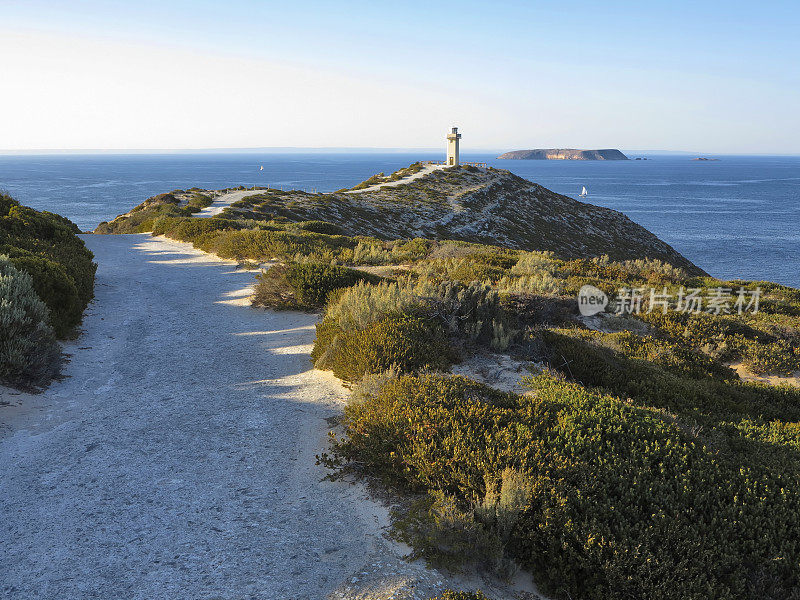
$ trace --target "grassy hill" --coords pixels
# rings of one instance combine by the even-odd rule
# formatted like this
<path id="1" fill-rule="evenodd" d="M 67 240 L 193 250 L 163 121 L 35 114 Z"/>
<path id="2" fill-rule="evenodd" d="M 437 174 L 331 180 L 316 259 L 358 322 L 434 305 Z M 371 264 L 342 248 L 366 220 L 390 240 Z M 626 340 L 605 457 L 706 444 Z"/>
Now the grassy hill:
<path id="1" fill-rule="evenodd" d="M 606 255 L 617 260 L 651 258 L 666 262 L 696 275 L 704 272 L 654 235 L 619 212 L 584 203 L 556 193 L 504 170 L 466 166 L 435 170 L 407 183 L 389 177 L 369 180 L 393 182 L 374 191 L 346 191 L 324 194 L 266 189 L 233 204 L 222 213 L 227 219 L 288 222 L 323 221 L 336 226 L 338 232 L 348 236 L 366 236 L 384 240 L 420 238 L 463 241 L 523 250 L 551 251 L 563 259 Z M 141 223 L 152 229 L 152 219 L 159 215 L 181 216 L 190 202 L 186 191 L 161 195 L 147 201 L 129 213 L 97 228 L 97 233 L 142 231 Z"/>

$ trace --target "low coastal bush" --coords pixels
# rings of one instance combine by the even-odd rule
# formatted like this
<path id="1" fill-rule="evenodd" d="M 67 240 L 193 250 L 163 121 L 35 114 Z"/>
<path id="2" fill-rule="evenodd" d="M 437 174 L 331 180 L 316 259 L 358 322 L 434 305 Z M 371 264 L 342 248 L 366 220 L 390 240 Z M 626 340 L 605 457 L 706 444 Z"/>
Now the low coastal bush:
<path id="1" fill-rule="evenodd" d="M 331 370 L 340 379 L 350 382 L 357 381 L 367 373 L 377 373 L 392 368 L 404 372 L 425 369 L 443 370 L 449 367 L 455 360 L 455 354 L 449 344 L 447 335 L 439 323 L 429 317 L 404 314 L 390 317 L 357 329 L 345 329 L 334 320 L 327 318 L 317 325 L 317 334 L 311 357 L 315 367 L 325 370 Z"/>
<path id="2" fill-rule="evenodd" d="M 310 221 L 304 221 L 293 224 L 293 227 L 302 231 L 331 235 L 343 235 L 344 233 L 343 229 L 339 226 L 325 221 L 315 220 Z"/>
<path id="3" fill-rule="evenodd" d="M 194 192 L 186 203 L 185 210 L 186 212 L 193 213 L 199 212 L 203 209 L 213 204 L 213 199 L 208 195 L 197 192 Z"/>
<path id="4" fill-rule="evenodd" d="M 357 242 L 349 237 L 316 233 L 297 229 L 285 229 L 269 223 L 248 223 L 233 219 L 218 217 L 203 219 L 188 217 L 161 217 L 154 222 L 152 229 L 153 235 L 165 235 L 170 238 L 191 243 L 197 248 L 224 258 L 236 260 L 253 260 L 259 262 L 274 259 L 292 260 L 299 255 L 317 262 L 331 262 L 339 259 L 343 251 L 355 247 Z"/>
<path id="5" fill-rule="evenodd" d="M 25 271 L 32 276 L 34 290 L 38 296 L 49 308 L 50 322 L 58 337 L 65 337 L 80 323 L 84 306 L 81 302 L 75 282 L 67 273 L 65 268 L 60 264 L 46 258 L 28 253 L 14 252 L 11 256 L 11 261 L 17 268 Z"/>
<path id="6" fill-rule="evenodd" d="M 17 268 L 26 272 L 31 276 L 34 289 L 49 308 L 49 322 L 58 337 L 68 337 L 80 322 L 84 310 L 94 296 L 94 280 L 96 268 L 92 254 L 77 235 L 80 231 L 75 224 L 59 215 L 22 206 L 10 196 L 0 193 L 0 254 L 5 254 Z"/>
<path id="7" fill-rule="evenodd" d="M 58 372 L 58 359 L 60 355 L 53 330 L 48 323 L 49 317 L 47 306 L 39 299 L 34 288 L 33 278 L 27 272 L 17 269 L 7 256 L 0 255 L 0 382 L 22 385 L 40 385 L 48 382 Z"/>
<path id="8" fill-rule="evenodd" d="M 727 420 L 746 418 L 800 421 L 800 389 L 776 387 L 727 379 L 726 372 L 711 366 L 707 377 L 703 375 L 704 363 L 671 365 L 663 366 L 643 359 L 627 357 L 620 353 L 597 344 L 557 331 L 543 331 L 542 336 L 549 353 L 549 364 L 570 378 L 585 385 L 602 388 L 616 395 L 632 398 L 639 404 L 661 408 L 713 423 L 720 418 Z"/>
<path id="9" fill-rule="evenodd" d="M 403 371 L 411 371 L 423 368 L 446 368 L 454 361 L 456 345 L 475 344 L 499 350 L 506 349 L 517 333 L 510 325 L 497 293 L 487 285 L 476 283 L 466 285 L 460 282 L 447 281 L 437 285 L 426 281 L 399 281 L 370 285 L 364 282 L 348 288 L 328 303 L 323 322 L 319 325 L 312 358 L 318 368 L 333 370 L 335 374 L 347 373 L 345 379 L 352 382 L 366 373 L 373 373 L 395 365 Z M 359 354 L 355 365 L 350 370 L 347 365 L 361 340 L 368 341 L 369 352 L 380 358 L 368 359 Z M 413 344 L 414 352 L 428 353 L 416 357 L 398 350 L 397 335 Z"/>
<path id="10" fill-rule="evenodd" d="M 506 274 L 506 270 L 502 267 L 486 262 L 469 258 L 452 258 L 448 259 L 437 259 L 428 261 L 420 265 L 417 271 L 420 277 L 434 281 L 459 281 L 464 283 L 479 282 L 495 282 Z"/>
<path id="11" fill-rule="evenodd" d="M 361 470 L 407 490 L 432 493 L 439 505 L 427 526 L 423 510 L 414 514 L 412 536 L 443 534 L 443 551 L 491 538 L 502 540 L 505 557 L 530 570 L 542 590 L 556 597 L 598 599 L 661 598 L 680 600 L 687 598 L 794 598 L 800 594 L 798 567 L 800 559 L 800 472 L 796 430 L 783 430 L 782 447 L 764 446 L 757 431 L 764 423 L 720 430 L 703 438 L 667 413 L 633 406 L 621 400 L 547 375 L 531 378 L 532 395 L 502 393 L 464 378 L 440 375 L 386 377 L 366 394 L 360 394 L 345 408 L 346 437 L 336 440 L 328 464 Z M 716 437 L 730 438 L 728 451 L 721 452 Z M 437 552 L 434 537 L 421 547 Z M 466 523 L 460 540 L 454 522 Z"/>
<path id="12" fill-rule="evenodd" d="M 331 292 L 363 282 L 376 283 L 381 279 L 376 276 L 349 268 L 316 263 L 299 263 L 297 264 L 277 265 L 258 275 L 252 305 L 285 310 L 312 310 L 320 308 L 326 303 Z"/>
<path id="13" fill-rule="evenodd" d="M 768 375 L 773 374 L 781 376 L 791 376 L 800 370 L 800 346 L 784 340 L 779 340 L 772 343 L 765 343 L 749 342 L 743 353 L 743 363 L 754 373 L 760 375 Z"/>
<path id="14" fill-rule="evenodd" d="M 510 317 L 501 303 L 499 294 L 488 284 L 473 282 L 467 285 L 459 281 L 445 281 L 438 285 L 426 299 L 428 304 L 445 324 L 452 336 L 499 351 L 506 350 L 518 333 L 513 330 Z"/>

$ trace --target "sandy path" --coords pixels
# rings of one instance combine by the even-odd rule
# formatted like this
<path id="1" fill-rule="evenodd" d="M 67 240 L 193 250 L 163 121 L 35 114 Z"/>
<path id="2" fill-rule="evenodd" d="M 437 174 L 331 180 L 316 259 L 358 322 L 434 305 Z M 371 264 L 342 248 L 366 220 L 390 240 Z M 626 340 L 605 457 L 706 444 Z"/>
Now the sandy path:
<path id="1" fill-rule="evenodd" d="M 447 165 L 427 165 L 421 170 L 411 175 L 393 182 L 389 182 L 375 185 L 365 188 L 357 190 L 351 190 L 344 193 L 355 194 L 374 191 L 388 187 L 394 187 L 406 184 L 426 176 L 437 170 L 445 169 Z"/>
<path id="2" fill-rule="evenodd" d="M 259 194 L 264 192 L 264 190 L 237 190 L 239 191 L 227 192 L 215 198 L 213 203 L 194 214 L 195 217 L 206 218 L 218 215 L 227 207 L 236 202 L 246 197 Z"/>
<path id="3" fill-rule="evenodd" d="M 408 549 L 382 536 L 388 521 L 387 508 L 370 500 L 362 486 L 320 481 L 327 472 L 315 464 L 315 455 L 327 447 L 328 417 L 340 414 L 346 391 L 333 377 L 310 368 L 309 355 L 314 336 L 315 315 L 252 310 L 246 300 L 253 275 L 184 244 L 146 235 L 84 236 L 98 263 L 96 299 L 85 314 L 83 335 L 64 350 L 72 355 L 63 379 L 36 397 L 0 389 L 0 598 L 17 600 L 114 599 L 137 600 L 256 599 L 411 600 L 436 596 L 446 587 L 486 590 L 496 600 L 522 597 L 504 586 L 494 587 L 478 577 L 446 577 L 421 563 L 401 560 Z M 515 589 L 532 589 L 525 579 Z"/>
<path id="4" fill-rule="evenodd" d="M 313 461 L 328 432 L 324 419 L 339 412 L 343 388 L 310 369 L 308 354 L 314 336 L 313 315 L 256 311 L 241 305 L 242 290 L 252 278 L 181 244 L 140 235 L 85 237 L 98 259 L 97 299 L 86 315 L 84 336 L 66 349 L 73 354 L 65 379 L 34 399 L 29 410 L 0 411 L 0 598 L 75 599 L 322 598 L 361 566 L 378 543 L 376 525 L 355 498 L 355 487 L 318 481 L 325 473 Z"/>

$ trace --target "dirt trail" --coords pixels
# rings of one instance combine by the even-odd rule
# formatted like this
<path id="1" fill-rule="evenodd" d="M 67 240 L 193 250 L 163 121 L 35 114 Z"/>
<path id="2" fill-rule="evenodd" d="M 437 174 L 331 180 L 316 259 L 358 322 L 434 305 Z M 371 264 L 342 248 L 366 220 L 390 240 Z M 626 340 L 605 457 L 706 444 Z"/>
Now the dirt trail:
<path id="1" fill-rule="evenodd" d="M 242 290 L 253 277 L 180 244 L 139 235 L 85 237 L 98 260 L 97 298 L 86 315 L 84 335 L 66 350 L 75 354 L 66 369 L 67 378 L 34 399 L 30 410 L 0 407 L 0 598 L 177 598 L 322 598 L 362 565 L 379 540 L 378 529 L 353 495 L 356 487 L 318 482 L 325 473 L 313 461 L 327 434 L 326 418 L 338 413 L 344 391 L 336 382 L 310 370 L 308 356 L 316 318 L 312 315 L 258 311 L 241 306 Z"/>
<path id="2" fill-rule="evenodd" d="M 253 275 L 181 243 L 145 235 L 85 236 L 99 264 L 95 300 L 85 315 L 83 335 L 64 349 L 72 355 L 63 379 L 35 397 L 0 388 L 0 599 L 111 599 L 342 599 L 427 598 L 447 587 L 487 589 L 481 580 L 449 579 L 419 563 L 402 561 L 403 548 L 384 539 L 387 509 L 369 499 L 362 486 L 320 481 L 327 472 L 315 464 L 315 455 L 326 447 L 327 418 L 340 414 L 347 391 L 331 376 L 309 368 L 316 315 L 252 310 L 246 301 Z"/>
<path id="3" fill-rule="evenodd" d="M 212 204 L 202 209 L 194 215 L 195 217 L 208 218 L 220 215 L 224 209 L 232 204 L 249 196 L 258 195 L 265 190 L 236 190 L 238 191 L 227 192 L 223 193 L 215 198 Z"/>

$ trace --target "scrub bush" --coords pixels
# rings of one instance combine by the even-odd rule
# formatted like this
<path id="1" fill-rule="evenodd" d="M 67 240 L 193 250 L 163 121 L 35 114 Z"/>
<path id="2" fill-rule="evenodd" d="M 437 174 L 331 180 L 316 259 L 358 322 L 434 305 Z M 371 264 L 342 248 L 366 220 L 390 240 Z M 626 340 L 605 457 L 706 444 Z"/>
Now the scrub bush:
<path id="1" fill-rule="evenodd" d="M 753 373 L 760 375 L 774 374 L 781 376 L 793 376 L 800 368 L 800 347 L 784 340 L 779 340 L 773 343 L 761 343 L 749 342 L 743 353 L 744 363 Z"/>
<path id="2" fill-rule="evenodd" d="M 0 382 L 22 385 L 30 384 L 39 385 L 46 383 L 58 372 L 59 351 L 53 331 L 48 322 L 48 308 L 35 293 L 32 278 L 27 272 L 17 269 L 6 256 L 0 254 Z"/>
<path id="3" fill-rule="evenodd" d="M 377 283 L 380 279 L 376 276 L 345 267 L 314 263 L 298 263 L 300 264 L 277 265 L 257 276 L 257 282 L 252 303 L 253 305 L 285 310 L 312 310 L 323 307 L 332 291 L 352 286 L 359 282 Z"/>
<path id="4" fill-rule="evenodd" d="M 438 259 L 429 261 L 421 265 L 417 270 L 421 278 L 439 282 L 451 280 L 466 283 L 474 282 L 497 281 L 505 275 L 507 269 L 468 258 L 456 258 L 454 259 Z"/>
<path id="5" fill-rule="evenodd" d="M 77 235 L 80 231 L 74 223 L 59 215 L 22 206 L 10 196 L 0 193 L 0 254 L 6 255 L 17 267 L 31 275 L 34 288 L 39 296 L 50 309 L 50 323 L 59 337 L 68 337 L 80 321 L 83 311 L 94 296 L 94 280 L 96 268 L 92 254 Z"/>
<path id="6" fill-rule="evenodd" d="M 394 314 L 415 313 L 424 311 L 427 304 L 423 297 L 433 294 L 433 288 L 397 282 L 381 282 L 377 285 L 371 285 L 365 282 L 361 282 L 346 290 L 327 306 L 325 315 L 327 320 L 333 321 L 344 330 L 363 329 Z"/>
<path id="7" fill-rule="evenodd" d="M 521 396 L 500 392 L 461 377 L 430 375 L 385 378 L 377 390 L 345 408 L 346 437 L 334 441 L 331 464 L 345 465 L 411 491 L 429 492 L 441 504 L 429 517 L 419 510 L 412 519 L 413 531 L 428 535 L 420 549 L 437 549 L 435 534 L 443 534 L 443 550 L 462 548 L 459 544 L 492 534 L 502 541 L 504 557 L 531 571 L 542 590 L 558 598 L 612 599 L 651 598 L 682 600 L 689 598 L 797 598 L 800 594 L 800 522 L 795 518 L 800 506 L 797 427 L 771 431 L 771 444 L 766 443 L 763 420 L 719 428 L 714 435 L 700 436 L 675 417 L 661 411 L 633 406 L 618 399 L 545 374 L 528 380 L 533 393 Z M 465 537 L 457 537 L 455 523 L 464 523 Z"/>
<path id="8" fill-rule="evenodd" d="M 474 282 L 468 285 L 457 281 L 445 281 L 436 288 L 433 296 L 426 299 L 437 315 L 446 325 L 452 335 L 498 350 L 506 350 L 516 334 L 511 328 L 510 321 L 501 304 L 499 294 L 490 285 Z"/>
<path id="9" fill-rule="evenodd" d="M 46 258 L 24 251 L 10 252 L 12 262 L 17 269 L 25 271 L 31 275 L 34 289 L 37 295 L 47 306 L 49 310 L 49 321 L 58 337 L 64 338 L 80 323 L 84 306 L 81 301 L 77 288 L 73 280 L 62 265 Z"/>
<path id="10" fill-rule="evenodd" d="M 304 221 L 293 224 L 293 227 L 300 230 L 329 235 L 343 235 L 344 233 L 343 229 L 339 226 L 325 221 L 315 220 L 310 221 Z"/>
<path id="11" fill-rule="evenodd" d="M 448 342 L 447 334 L 437 322 L 429 317 L 400 314 L 372 323 L 363 328 L 344 329 L 335 320 L 327 318 L 317 325 L 317 334 L 311 358 L 316 368 L 333 371 L 336 376 L 345 381 L 353 382 L 370 373 L 377 373 L 392 368 L 404 372 L 426 369 L 447 369 L 456 358 Z"/>
<path id="12" fill-rule="evenodd" d="M 575 381 L 590 386 L 602 388 L 613 394 L 633 399 L 639 404 L 661 408 L 671 411 L 690 415 L 694 418 L 705 420 L 753 418 L 758 419 L 800 421 L 800 389 L 775 387 L 708 376 L 704 378 L 699 371 L 695 377 L 688 376 L 680 367 L 670 370 L 646 360 L 627 357 L 611 349 L 557 331 L 543 331 L 542 337 L 548 350 L 550 365 Z"/>

